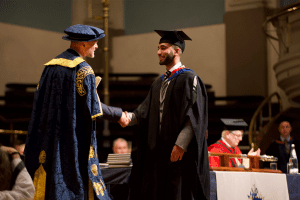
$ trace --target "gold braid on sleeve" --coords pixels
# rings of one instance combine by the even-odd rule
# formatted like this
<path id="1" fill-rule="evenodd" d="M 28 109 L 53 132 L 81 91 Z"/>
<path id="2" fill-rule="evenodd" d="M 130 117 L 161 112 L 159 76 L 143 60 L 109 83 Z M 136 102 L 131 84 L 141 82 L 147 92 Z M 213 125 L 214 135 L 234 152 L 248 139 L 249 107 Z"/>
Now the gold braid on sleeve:
<path id="1" fill-rule="evenodd" d="M 89 66 L 85 66 L 87 67 L 81 67 L 83 68 L 79 69 L 76 75 L 76 87 L 77 91 L 80 96 L 84 96 L 86 93 L 86 92 L 83 85 L 83 81 L 86 76 L 91 75 L 89 74 L 95 75 L 93 69 Z"/>

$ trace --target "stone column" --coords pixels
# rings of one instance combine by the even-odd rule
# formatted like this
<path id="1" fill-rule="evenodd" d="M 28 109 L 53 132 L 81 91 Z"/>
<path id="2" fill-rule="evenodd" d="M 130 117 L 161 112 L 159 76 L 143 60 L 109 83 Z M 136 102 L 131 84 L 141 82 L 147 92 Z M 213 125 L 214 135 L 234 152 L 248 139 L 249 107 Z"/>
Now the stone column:
<path id="1" fill-rule="evenodd" d="M 263 0 L 225 0 L 225 11 L 224 20 L 226 27 L 226 74 L 227 80 L 226 82 L 227 96 L 249 96 L 253 95 L 268 96 L 267 61 L 267 46 L 266 37 L 262 30 L 262 25 L 266 18 L 269 12 L 269 1 Z"/>

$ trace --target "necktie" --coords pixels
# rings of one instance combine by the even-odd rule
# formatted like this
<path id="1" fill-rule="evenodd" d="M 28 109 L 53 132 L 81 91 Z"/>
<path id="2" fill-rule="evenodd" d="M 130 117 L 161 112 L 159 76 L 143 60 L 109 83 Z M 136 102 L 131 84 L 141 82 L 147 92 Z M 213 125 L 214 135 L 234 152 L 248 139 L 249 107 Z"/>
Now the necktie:
<path id="1" fill-rule="evenodd" d="M 290 146 L 287 141 L 286 139 L 284 140 L 286 153 L 289 154 L 290 152 Z"/>
<path id="2" fill-rule="evenodd" d="M 161 92 L 160 96 L 161 102 L 162 103 L 165 97 L 165 93 L 168 85 L 167 82 L 168 84 L 168 79 L 171 73 L 170 71 L 166 71 L 165 75 L 164 76 L 163 82 L 161 88 Z"/>

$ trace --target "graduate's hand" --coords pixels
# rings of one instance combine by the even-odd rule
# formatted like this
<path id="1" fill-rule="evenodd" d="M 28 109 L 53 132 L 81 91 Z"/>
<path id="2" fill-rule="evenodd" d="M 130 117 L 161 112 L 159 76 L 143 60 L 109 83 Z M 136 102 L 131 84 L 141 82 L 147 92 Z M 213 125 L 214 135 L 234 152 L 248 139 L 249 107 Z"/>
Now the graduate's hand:
<path id="1" fill-rule="evenodd" d="M 122 115 L 119 121 L 118 122 L 123 128 L 127 126 L 130 122 L 131 121 L 127 114 L 127 111 L 123 112 L 122 111 Z"/>
<path id="2" fill-rule="evenodd" d="M 184 152 L 184 150 L 180 147 L 176 145 L 174 145 L 171 155 L 170 160 L 171 162 L 175 162 L 182 159 Z"/>

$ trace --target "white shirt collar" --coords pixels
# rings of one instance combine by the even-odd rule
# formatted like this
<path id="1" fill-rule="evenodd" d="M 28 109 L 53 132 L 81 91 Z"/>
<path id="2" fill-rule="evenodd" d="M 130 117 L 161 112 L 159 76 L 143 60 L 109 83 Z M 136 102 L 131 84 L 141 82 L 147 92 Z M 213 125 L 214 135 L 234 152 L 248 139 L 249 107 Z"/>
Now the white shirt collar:
<path id="1" fill-rule="evenodd" d="M 284 137 L 280 135 L 281 142 L 282 140 L 284 143 L 285 139 Z M 286 138 L 288 142 L 289 140 L 290 142 L 290 136 L 289 136 Z"/>
<path id="2" fill-rule="evenodd" d="M 171 72 L 176 69 L 181 67 L 182 65 L 180 61 L 179 63 L 178 63 L 172 67 L 169 71 Z"/>

